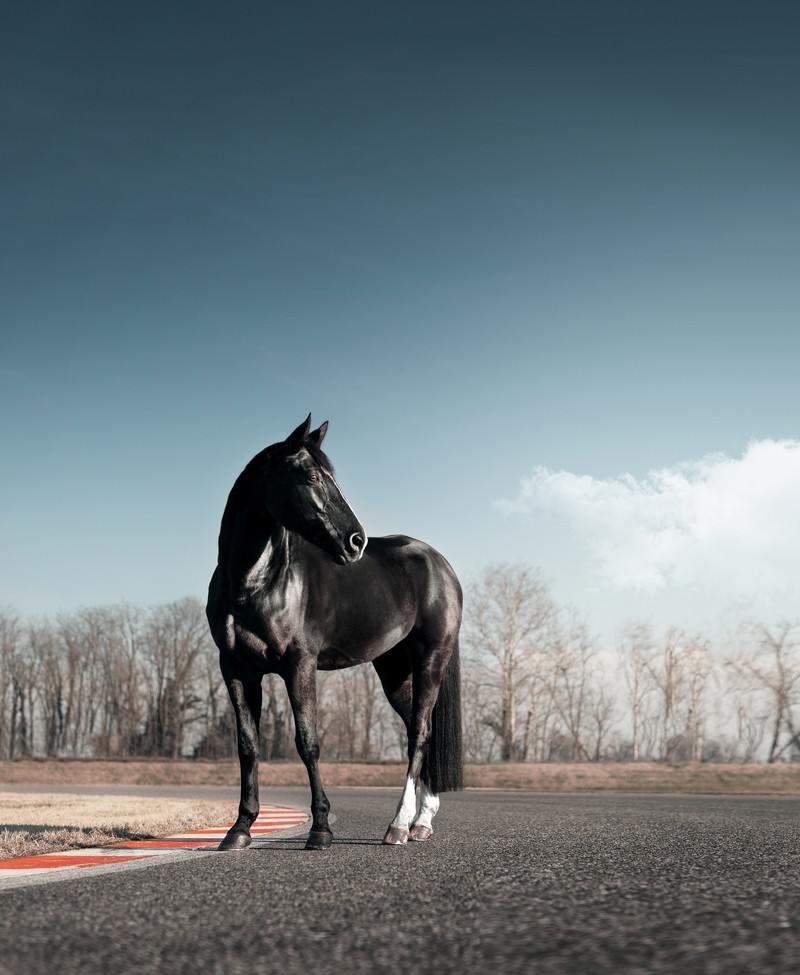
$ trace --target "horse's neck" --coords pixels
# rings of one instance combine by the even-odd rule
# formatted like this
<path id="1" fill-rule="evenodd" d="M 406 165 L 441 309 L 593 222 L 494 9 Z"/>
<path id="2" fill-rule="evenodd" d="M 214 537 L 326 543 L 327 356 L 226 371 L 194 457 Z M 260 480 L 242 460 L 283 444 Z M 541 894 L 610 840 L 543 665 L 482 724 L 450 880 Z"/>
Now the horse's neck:
<path id="1" fill-rule="evenodd" d="M 256 512 L 246 505 L 230 512 L 226 511 L 220 536 L 220 568 L 226 576 L 233 595 L 243 598 L 249 591 L 277 584 L 288 566 L 289 533 L 270 516 L 262 511 Z"/>

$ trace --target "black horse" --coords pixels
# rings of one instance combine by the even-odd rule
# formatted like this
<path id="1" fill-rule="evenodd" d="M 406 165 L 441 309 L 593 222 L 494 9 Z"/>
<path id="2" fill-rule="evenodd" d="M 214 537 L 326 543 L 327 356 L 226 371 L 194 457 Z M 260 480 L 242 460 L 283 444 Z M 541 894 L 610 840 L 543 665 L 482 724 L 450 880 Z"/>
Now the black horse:
<path id="1" fill-rule="evenodd" d="M 333 842 L 328 820 L 330 805 L 321 784 L 316 723 L 316 672 L 372 662 L 391 705 L 403 719 L 408 732 L 408 774 L 402 798 L 383 840 L 389 845 L 430 839 L 439 793 L 463 787 L 458 641 L 462 604 L 461 588 L 449 563 L 427 544 L 404 536 L 377 537 L 370 540 L 335 483 L 331 464 L 320 448 L 328 423 L 311 432 L 309 416 L 288 438 L 258 453 L 235 481 L 222 518 L 217 567 L 210 582 L 207 612 L 211 632 L 220 652 L 220 666 L 235 711 L 241 776 L 241 796 L 237 819 L 220 845 L 220 850 L 241 849 L 251 844 L 250 828 L 258 814 L 258 747 L 262 676 L 277 672 L 285 682 L 295 720 L 297 750 L 307 769 L 311 788 L 313 821 L 305 849 L 325 849 Z M 421 777 L 419 812 L 416 784 Z"/>

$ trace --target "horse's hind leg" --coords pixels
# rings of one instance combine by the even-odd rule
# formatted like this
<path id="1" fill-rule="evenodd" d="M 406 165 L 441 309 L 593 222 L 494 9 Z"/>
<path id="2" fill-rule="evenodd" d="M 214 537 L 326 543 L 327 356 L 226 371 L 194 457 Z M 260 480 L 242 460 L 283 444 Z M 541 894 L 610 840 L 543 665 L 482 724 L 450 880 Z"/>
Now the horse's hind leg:
<path id="1" fill-rule="evenodd" d="M 440 803 L 439 796 L 431 791 L 424 780 L 420 787 L 420 809 L 411 827 L 409 837 L 412 841 L 421 842 L 426 841 L 433 836 L 432 821 L 438 811 Z"/>
<path id="2" fill-rule="evenodd" d="M 413 704 L 411 650 L 406 639 L 390 651 L 373 661 L 373 665 L 380 679 L 388 701 L 404 722 L 410 741 Z M 394 818 L 387 831 L 383 841 L 386 845 L 402 845 L 407 841 L 409 834 L 409 827 L 416 811 L 416 782 L 407 778 L 405 787 Z"/>
<path id="3" fill-rule="evenodd" d="M 328 821 L 330 804 L 324 791 L 319 770 L 319 747 L 317 733 L 316 672 L 316 659 L 312 657 L 303 657 L 292 666 L 288 666 L 281 672 L 286 684 L 296 726 L 296 747 L 308 773 L 311 792 L 312 825 L 305 848 L 309 850 L 322 850 L 331 846 L 332 836 Z"/>
<path id="4" fill-rule="evenodd" d="M 418 647 L 415 637 L 409 637 L 391 651 L 373 662 L 389 702 L 405 723 L 409 738 L 409 765 L 405 787 L 394 818 L 386 832 L 383 843 L 387 845 L 403 845 L 410 839 L 417 841 L 428 840 L 432 835 L 432 820 L 439 807 L 439 798 L 428 789 L 424 782 L 420 789 L 420 809 L 417 815 L 417 783 L 423 763 L 427 733 L 428 719 L 438 692 L 438 681 L 419 675 L 417 679 L 422 688 L 415 702 L 412 672 L 414 655 Z"/>
<path id="5" fill-rule="evenodd" d="M 262 697 L 261 678 L 246 678 L 236 673 L 221 659 L 221 669 L 234 709 L 237 727 L 237 743 L 241 777 L 240 801 L 237 819 L 219 846 L 218 850 L 236 850 L 245 848 L 251 844 L 250 828 L 259 813 L 258 772 L 259 725 Z"/>

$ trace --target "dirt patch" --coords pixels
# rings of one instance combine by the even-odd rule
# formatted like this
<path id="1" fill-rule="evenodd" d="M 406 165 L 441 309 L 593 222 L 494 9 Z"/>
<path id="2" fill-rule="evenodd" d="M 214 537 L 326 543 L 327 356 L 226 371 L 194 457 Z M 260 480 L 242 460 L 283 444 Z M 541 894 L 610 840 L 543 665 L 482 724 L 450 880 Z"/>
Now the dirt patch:
<path id="1" fill-rule="evenodd" d="M 724 794 L 800 794 L 800 764 L 757 765 L 686 763 L 592 763 L 558 764 L 500 763 L 465 766 L 465 781 L 468 788 L 522 789 L 536 791 L 588 791 L 673 792 Z M 239 782 L 238 762 L 230 761 L 120 761 L 32 760 L 0 763 L 0 784 L 173 785 L 221 785 L 237 789 Z M 326 787 L 375 786 L 401 787 L 405 776 L 405 765 L 400 762 L 375 764 L 343 763 L 322 763 L 321 771 Z M 261 763 L 259 780 L 263 786 L 308 786 L 306 770 L 300 762 Z"/>
<path id="2" fill-rule="evenodd" d="M 0 853 L 0 858 L 18 857 L 78 848 L 102 846 L 126 840 L 155 838 L 196 829 L 230 824 L 235 816 L 235 803 L 174 800 L 151 798 L 40 794 L 0 792 Z"/>

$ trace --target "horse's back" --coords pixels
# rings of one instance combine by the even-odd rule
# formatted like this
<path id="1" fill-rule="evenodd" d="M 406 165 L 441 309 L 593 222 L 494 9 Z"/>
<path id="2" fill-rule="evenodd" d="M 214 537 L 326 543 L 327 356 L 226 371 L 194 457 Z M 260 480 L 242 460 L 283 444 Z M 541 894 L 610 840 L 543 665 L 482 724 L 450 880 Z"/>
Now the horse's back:
<path id="1" fill-rule="evenodd" d="M 456 575 L 446 559 L 428 544 L 406 536 L 370 537 L 363 556 L 357 563 L 341 567 L 322 559 L 309 567 L 305 630 L 319 634 L 321 641 L 321 666 L 325 669 L 371 660 L 389 650 L 414 630 L 427 645 L 445 642 L 457 635 L 461 617 L 461 591 Z"/>
<path id="2" fill-rule="evenodd" d="M 456 574 L 444 556 L 427 543 L 407 535 L 390 535 L 370 538 L 362 561 L 364 571 L 371 571 L 374 564 L 384 568 L 395 566 L 400 567 L 417 582 L 424 585 L 434 583 L 446 586 L 460 596 L 461 591 Z"/>

